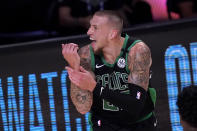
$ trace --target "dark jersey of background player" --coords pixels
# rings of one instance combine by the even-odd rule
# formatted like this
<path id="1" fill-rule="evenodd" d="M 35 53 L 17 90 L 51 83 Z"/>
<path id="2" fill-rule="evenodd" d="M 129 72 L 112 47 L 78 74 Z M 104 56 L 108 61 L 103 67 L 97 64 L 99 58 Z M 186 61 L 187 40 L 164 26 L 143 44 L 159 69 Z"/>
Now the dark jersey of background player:
<path id="1" fill-rule="evenodd" d="M 178 96 L 177 104 L 178 106 L 180 116 L 181 120 L 181 123 L 184 129 L 184 131 L 196 131 L 197 129 L 197 87 L 195 86 L 190 86 L 188 87 L 184 87 L 184 88 Z"/>

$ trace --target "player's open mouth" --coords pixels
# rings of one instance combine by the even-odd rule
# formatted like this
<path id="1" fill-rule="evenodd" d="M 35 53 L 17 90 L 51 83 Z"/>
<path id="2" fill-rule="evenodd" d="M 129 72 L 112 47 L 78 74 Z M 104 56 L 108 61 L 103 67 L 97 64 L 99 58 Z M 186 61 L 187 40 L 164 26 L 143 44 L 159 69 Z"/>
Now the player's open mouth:
<path id="1" fill-rule="evenodd" d="M 96 40 L 90 37 L 90 39 L 92 42 L 90 43 L 96 43 Z"/>

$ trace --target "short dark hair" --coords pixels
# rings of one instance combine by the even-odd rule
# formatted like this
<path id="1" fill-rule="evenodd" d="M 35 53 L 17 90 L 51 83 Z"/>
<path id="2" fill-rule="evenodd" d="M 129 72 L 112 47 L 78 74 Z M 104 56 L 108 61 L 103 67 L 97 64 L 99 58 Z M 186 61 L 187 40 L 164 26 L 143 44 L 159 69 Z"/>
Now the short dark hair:
<path id="1" fill-rule="evenodd" d="M 182 120 L 183 120 L 189 125 L 195 128 L 197 128 L 197 86 L 188 86 L 190 87 L 185 87 L 178 96 L 177 104 L 180 116 L 181 116 Z"/>
<path id="2" fill-rule="evenodd" d="M 107 17 L 111 24 L 112 25 L 117 29 L 118 29 L 121 34 L 123 27 L 123 20 L 121 16 L 117 11 L 107 10 L 102 10 L 100 11 L 95 12 L 94 16 L 95 15 L 98 16 L 102 16 Z"/>

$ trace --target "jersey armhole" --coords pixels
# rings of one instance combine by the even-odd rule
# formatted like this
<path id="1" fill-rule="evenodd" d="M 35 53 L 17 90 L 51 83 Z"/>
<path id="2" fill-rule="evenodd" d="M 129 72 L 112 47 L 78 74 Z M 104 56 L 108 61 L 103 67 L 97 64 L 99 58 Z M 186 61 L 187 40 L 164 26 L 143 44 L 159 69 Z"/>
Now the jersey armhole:
<path id="1" fill-rule="evenodd" d="M 157 97 L 155 88 L 150 88 L 149 86 L 149 90 L 150 96 L 154 106 L 155 108 L 156 101 L 156 97 Z"/>
<path id="2" fill-rule="evenodd" d="M 95 71 L 95 59 L 92 46 L 90 44 L 89 48 L 90 46 L 89 50 L 90 49 L 91 63 L 91 67 L 92 71 Z"/>

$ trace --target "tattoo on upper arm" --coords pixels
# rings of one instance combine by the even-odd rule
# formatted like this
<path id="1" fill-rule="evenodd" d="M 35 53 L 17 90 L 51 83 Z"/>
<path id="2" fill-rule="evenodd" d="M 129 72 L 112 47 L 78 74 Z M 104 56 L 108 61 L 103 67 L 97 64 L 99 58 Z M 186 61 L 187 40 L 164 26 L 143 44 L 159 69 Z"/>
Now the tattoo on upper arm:
<path id="1" fill-rule="evenodd" d="M 149 72 L 152 61 L 151 58 L 151 53 L 149 49 L 146 45 L 138 45 L 133 49 L 129 55 L 128 59 L 130 72 L 128 81 L 132 83 L 140 86 L 146 89 L 148 88 L 149 78 Z"/>
<path id="2" fill-rule="evenodd" d="M 92 92 L 91 92 L 87 90 L 83 90 L 79 88 L 73 84 L 71 82 L 71 98 L 76 108 L 79 112 L 83 114 L 89 111 L 91 107 L 93 101 L 93 97 Z M 84 68 L 89 71 L 91 71 L 91 61 L 90 52 L 88 46 L 84 46 L 86 47 L 81 48 L 78 53 L 79 53 L 80 59 L 80 65 Z"/>

